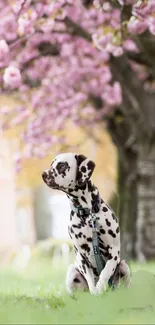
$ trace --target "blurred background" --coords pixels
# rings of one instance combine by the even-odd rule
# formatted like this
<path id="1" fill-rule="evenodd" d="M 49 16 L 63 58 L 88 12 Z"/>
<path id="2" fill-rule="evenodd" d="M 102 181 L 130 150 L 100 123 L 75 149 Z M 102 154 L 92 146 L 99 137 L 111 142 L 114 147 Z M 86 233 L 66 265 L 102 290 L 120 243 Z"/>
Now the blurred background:
<path id="1" fill-rule="evenodd" d="M 97 164 L 93 176 L 93 181 L 100 191 L 101 195 L 112 207 L 119 218 L 121 231 L 121 246 L 122 256 L 131 261 L 148 263 L 155 260 L 155 79 L 155 0 L 146 1 L 122 0 L 115 1 L 95 0 L 76 0 L 42 1 L 20 0 L 9 1 L 1 0 L 0 5 L 0 213 L 0 266 L 25 269 L 33 259 L 43 256 L 48 257 L 51 263 L 53 256 L 63 258 L 67 263 L 73 259 L 73 250 L 67 231 L 70 209 L 66 196 L 62 193 L 48 189 L 42 182 L 41 173 L 49 167 L 55 155 L 61 152 L 76 152 L 89 157 Z"/>

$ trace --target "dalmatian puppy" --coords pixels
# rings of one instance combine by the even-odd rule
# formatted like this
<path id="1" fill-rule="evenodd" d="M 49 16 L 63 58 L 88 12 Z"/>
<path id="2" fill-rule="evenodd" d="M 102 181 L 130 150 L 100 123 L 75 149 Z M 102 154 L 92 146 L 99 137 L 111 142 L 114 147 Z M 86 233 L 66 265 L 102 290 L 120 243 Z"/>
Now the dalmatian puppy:
<path id="1" fill-rule="evenodd" d="M 91 177 L 95 167 L 95 163 L 84 155 L 71 153 L 63 153 L 56 156 L 49 169 L 45 170 L 42 174 L 43 180 L 49 188 L 60 190 L 66 193 L 71 205 L 70 223 L 68 228 L 70 236 L 74 245 L 76 258 L 75 259 L 75 263 L 70 265 L 67 272 L 66 281 L 67 292 L 70 294 L 76 289 L 88 290 L 93 294 L 100 294 L 105 291 L 109 279 L 113 276 L 114 287 L 117 285 L 121 276 L 127 286 L 130 284 L 130 270 L 127 264 L 124 260 L 120 260 L 120 234 L 118 221 L 114 213 L 111 209 L 100 196 L 98 188 L 91 181 Z M 94 255 L 92 241 L 92 217 L 90 213 L 81 216 L 78 212 L 78 207 L 87 208 L 88 211 L 92 211 L 96 204 L 98 204 L 98 209 L 96 213 L 97 227 L 97 231 L 100 251 L 106 264 L 100 275 L 98 272 Z"/>

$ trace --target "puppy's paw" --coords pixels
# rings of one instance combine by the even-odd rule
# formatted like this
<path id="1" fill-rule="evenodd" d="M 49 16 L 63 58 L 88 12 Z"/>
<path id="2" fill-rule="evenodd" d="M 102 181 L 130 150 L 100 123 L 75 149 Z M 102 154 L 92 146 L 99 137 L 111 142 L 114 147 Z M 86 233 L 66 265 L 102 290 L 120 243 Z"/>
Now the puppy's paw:
<path id="1" fill-rule="evenodd" d="M 106 284 L 103 280 L 101 283 L 100 279 L 97 283 L 96 288 L 97 295 L 101 295 L 102 293 L 106 291 Z"/>
<path id="2" fill-rule="evenodd" d="M 93 295 L 95 296 L 99 294 L 97 294 L 97 289 L 94 285 L 94 287 L 89 289 L 89 290 L 92 296 Z"/>
<path id="3" fill-rule="evenodd" d="M 68 295 L 72 296 L 74 294 L 74 290 L 71 289 L 71 287 L 66 287 L 66 292 L 67 290 Z"/>

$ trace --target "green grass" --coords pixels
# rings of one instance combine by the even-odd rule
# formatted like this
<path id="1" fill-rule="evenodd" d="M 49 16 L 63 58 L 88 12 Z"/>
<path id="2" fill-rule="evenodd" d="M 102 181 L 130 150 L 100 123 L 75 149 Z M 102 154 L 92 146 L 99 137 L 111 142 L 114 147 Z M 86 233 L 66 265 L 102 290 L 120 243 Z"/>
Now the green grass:
<path id="1" fill-rule="evenodd" d="M 65 289 L 65 277 L 66 265 L 60 261 L 53 263 L 48 259 L 33 260 L 28 267 L 22 271 L 16 272 L 11 269 L 0 269 L 0 324 L 141 324 L 155 324 L 155 277 L 153 273 L 155 270 L 155 264 L 132 265 L 133 273 L 131 289 L 126 289 L 121 287 L 113 292 L 109 291 L 101 297 L 96 297 L 92 296 L 88 293 L 78 293 L 72 298 L 67 295 Z"/>

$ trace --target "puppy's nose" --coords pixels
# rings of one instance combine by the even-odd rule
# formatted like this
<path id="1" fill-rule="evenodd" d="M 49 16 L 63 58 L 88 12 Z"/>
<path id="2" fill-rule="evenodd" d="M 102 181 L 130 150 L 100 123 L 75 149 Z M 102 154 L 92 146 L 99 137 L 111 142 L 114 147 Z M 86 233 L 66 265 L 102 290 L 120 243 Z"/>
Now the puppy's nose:
<path id="1" fill-rule="evenodd" d="M 47 176 L 47 173 L 45 171 L 42 173 L 42 177 L 44 181 L 45 180 Z"/>

